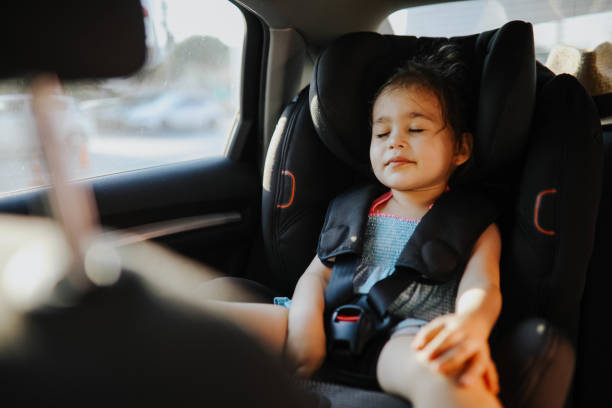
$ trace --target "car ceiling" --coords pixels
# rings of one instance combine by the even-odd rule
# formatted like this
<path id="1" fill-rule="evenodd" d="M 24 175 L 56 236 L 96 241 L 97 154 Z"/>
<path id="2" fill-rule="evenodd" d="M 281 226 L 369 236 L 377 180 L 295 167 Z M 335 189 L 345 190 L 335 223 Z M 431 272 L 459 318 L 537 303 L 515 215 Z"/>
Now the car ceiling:
<path id="1" fill-rule="evenodd" d="M 392 12 L 403 8 L 444 2 L 446 1 L 406 0 L 234 0 L 255 13 L 272 28 L 292 28 L 299 32 L 310 47 L 321 48 L 337 37 L 347 32 L 360 31 L 375 31 L 384 19 Z"/>

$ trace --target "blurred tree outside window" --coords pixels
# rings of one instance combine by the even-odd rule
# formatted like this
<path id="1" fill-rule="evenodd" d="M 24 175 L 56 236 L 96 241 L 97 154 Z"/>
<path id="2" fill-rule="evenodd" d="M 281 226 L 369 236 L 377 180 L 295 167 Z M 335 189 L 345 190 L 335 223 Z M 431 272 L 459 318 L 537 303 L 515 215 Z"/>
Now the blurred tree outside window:
<path id="1" fill-rule="evenodd" d="M 61 120 L 67 122 L 60 136 L 65 142 L 67 162 L 72 178 L 81 179 L 189 160 L 223 155 L 239 107 L 242 49 L 245 32 L 245 23 L 241 12 L 227 0 L 141 0 L 144 13 L 148 55 L 145 65 L 138 73 L 129 77 L 109 80 L 70 82 L 63 83 L 62 106 L 67 106 Z M 29 101 L 29 82 L 24 77 L 0 81 L 0 195 L 40 186 L 47 183 L 34 136 Z"/>

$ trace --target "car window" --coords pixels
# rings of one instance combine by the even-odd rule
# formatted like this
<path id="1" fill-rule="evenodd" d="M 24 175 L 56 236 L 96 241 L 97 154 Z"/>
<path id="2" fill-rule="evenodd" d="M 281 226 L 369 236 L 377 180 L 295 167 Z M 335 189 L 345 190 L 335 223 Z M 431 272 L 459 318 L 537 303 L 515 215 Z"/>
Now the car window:
<path id="1" fill-rule="evenodd" d="M 559 43 L 585 49 L 590 49 L 605 41 L 612 41 L 612 2 L 595 0 L 560 0 L 556 1 L 546 0 L 469 0 L 463 1 L 408 8 L 395 12 L 388 17 L 395 34 L 422 36 L 458 36 L 472 34 L 496 28 L 511 20 L 523 20 L 533 23 L 537 59 L 545 63 L 548 55 L 553 47 Z"/>
<path id="2" fill-rule="evenodd" d="M 58 132 L 67 158 L 66 163 L 72 179 L 93 177 L 182 161 L 223 155 L 240 103 L 242 51 L 245 32 L 244 17 L 236 6 L 226 0 L 141 0 L 143 7 L 148 55 L 145 65 L 139 72 L 127 78 L 63 83 L 59 125 Z M 30 106 L 29 81 L 26 77 L 0 81 L 0 195 L 47 184 L 46 177 L 39 155 Z"/>

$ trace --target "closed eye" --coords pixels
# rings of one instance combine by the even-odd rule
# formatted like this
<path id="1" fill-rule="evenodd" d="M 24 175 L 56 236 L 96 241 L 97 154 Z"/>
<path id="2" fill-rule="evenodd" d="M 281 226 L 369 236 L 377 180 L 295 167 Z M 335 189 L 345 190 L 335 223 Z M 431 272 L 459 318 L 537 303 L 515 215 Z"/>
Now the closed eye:
<path id="1" fill-rule="evenodd" d="M 424 129 L 409 129 L 409 132 L 414 133 L 419 133 L 424 131 Z"/>
<path id="2" fill-rule="evenodd" d="M 376 134 L 377 139 L 378 138 L 381 138 L 389 135 L 390 132 L 384 132 Z"/>

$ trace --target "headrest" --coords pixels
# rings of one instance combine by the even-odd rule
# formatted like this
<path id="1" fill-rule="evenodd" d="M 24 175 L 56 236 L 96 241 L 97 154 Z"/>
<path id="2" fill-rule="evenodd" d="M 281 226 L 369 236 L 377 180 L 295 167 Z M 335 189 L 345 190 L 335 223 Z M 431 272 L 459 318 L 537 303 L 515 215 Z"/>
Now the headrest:
<path id="1" fill-rule="evenodd" d="M 555 74 L 568 73 L 574 76 L 578 79 L 591 95 L 595 96 L 608 93 L 612 93 L 612 42 L 603 42 L 592 50 L 582 50 L 574 47 L 563 45 L 557 45 L 551 51 L 547 59 L 546 64 Z"/>
<path id="2" fill-rule="evenodd" d="M 145 60 L 146 48 L 142 6 L 139 0 L 90 0 L 86 1 L 64 0 L 56 0 L 48 2 L 12 2 L 3 7 L 0 29 L 0 47 L 3 57 L 0 67 L 0 78 L 40 72 L 55 72 L 61 79 L 106 78 L 132 74 L 141 67 Z"/>
<path id="3" fill-rule="evenodd" d="M 461 175 L 459 182 L 469 182 L 485 177 L 495 182 L 510 172 L 509 165 L 518 160 L 526 142 L 535 100 L 536 74 L 532 28 L 530 23 L 513 21 L 498 29 L 471 36 L 449 38 L 455 43 L 471 77 L 469 87 L 477 104 L 472 110 L 475 116 L 467 121 L 473 124 L 474 150 L 469 170 Z M 370 106 L 376 91 L 408 59 L 433 52 L 448 39 L 389 35 L 364 32 L 348 34 L 338 39 L 323 52 L 316 63 L 310 89 L 310 108 L 315 128 L 324 144 L 339 158 L 356 170 L 369 174 Z"/>

